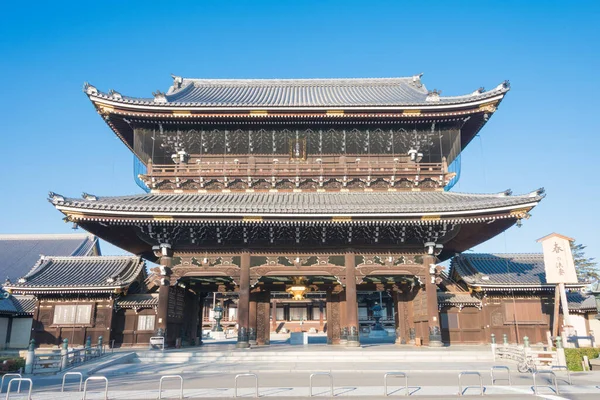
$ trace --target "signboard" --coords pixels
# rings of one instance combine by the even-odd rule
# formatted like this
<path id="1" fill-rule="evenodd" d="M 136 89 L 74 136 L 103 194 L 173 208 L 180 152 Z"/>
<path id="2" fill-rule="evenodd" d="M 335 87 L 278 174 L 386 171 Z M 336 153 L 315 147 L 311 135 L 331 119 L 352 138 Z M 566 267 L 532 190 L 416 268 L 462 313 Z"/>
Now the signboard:
<path id="1" fill-rule="evenodd" d="M 577 277 L 572 255 L 570 244 L 573 239 L 554 233 L 538 240 L 542 243 L 544 259 L 546 278 L 547 283 L 565 283 L 567 284 L 578 283 Z"/>
<path id="2" fill-rule="evenodd" d="M 165 347 L 164 342 L 165 338 L 161 336 L 156 336 L 158 337 L 151 337 L 149 343 L 149 349 L 152 350 L 164 350 Z"/>

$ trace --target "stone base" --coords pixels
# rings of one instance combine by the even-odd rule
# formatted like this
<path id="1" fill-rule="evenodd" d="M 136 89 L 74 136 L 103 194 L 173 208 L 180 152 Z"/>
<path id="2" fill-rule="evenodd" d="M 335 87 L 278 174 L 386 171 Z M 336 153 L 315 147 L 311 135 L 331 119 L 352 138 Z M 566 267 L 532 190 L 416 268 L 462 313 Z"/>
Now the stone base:
<path id="1" fill-rule="evenodd" d="M 293 345 L 307 345 L 308 343 L 308 335 L 304 332 L 294 332 L 290 334 L 290 344 Z"/>
<path id="2" fill-rule="evenodd" d="M 371 338 L 383 338 L 388 336 L 388 335 L 387 331 L 383 330 L 373 330 L 369 333 L 368 337 Z"/>
<path id="3" fill-rule="evenodd" d="M 348 340 L 345 344 L 346 347 L 360 347 L 360 342 L 358 341 Z"/>
<path id="4" fill-rule="evenodd" d="M 442 347 L 444 346 L 442 342 L 440 341 L 431 341 L 430 339 L 428 346 L 431 347 Z"/>
<path id="5" fill-rule="evenodd" d="M 216 331 L 212 331 L 209 333 L 209 337 L 216 340 L 223 340 L 227 339 L 225 332 L 221 331 L 220 332 Z"/>
<path id="6" fill-rule="evenodd" d="M 236 344 L 236 348 L 249 348 L 250 346 L 251 345 L 247 342 L 237 342 Z"/>

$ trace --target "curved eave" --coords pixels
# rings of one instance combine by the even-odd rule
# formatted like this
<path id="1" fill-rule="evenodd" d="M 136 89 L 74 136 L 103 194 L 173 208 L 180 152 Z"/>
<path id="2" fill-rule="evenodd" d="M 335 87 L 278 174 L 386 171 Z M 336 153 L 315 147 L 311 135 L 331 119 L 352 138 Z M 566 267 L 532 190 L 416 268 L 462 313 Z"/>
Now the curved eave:
<path id="1" fill-rule="evenodd" d="M 250 106 L 238 105 L 210 106 L 181 103 L 154 103 L 147 101 L 142 101 L 138 103 L 110 98 L 108 96 L 88 95 L 89 99 L 98 107 L 111 107 L 132 112 L 150 113 L 178 112 L 184 111 L 206 113 L 238 114 L 243 112 L 262 111 L 303 113 L 335 111 L 387 111 L 402 112 L 406 110 L 413 111 L 439 111 L 468 109 L 487 104 L 501 101 L 508 90 L 491 93 L 490 96 L 480 97 L 476 99 L 457 102 L 435 102 L 404 104 L 378 105 L 380 104 L 352 105 L 294 106 Z"/>
<path id="2" fill-rule="evenodd" d="M 80 207 L 65 206 L 58 204 L 54 204 L 58 210 L 75 219 L 90 219 L 101 220 L 107 218 L 116 217 L 122 219 L 154 219 L 168 221 L 167 218 L 173 218 L 178 221 L 189 219 L 215 219 L 230 218 L 253 223 L 268 222 L 273 220 L 294 218 L 312 220 L 327 220 L 337 223 L 346 223 L 384 219 L 389 220 L 405 220 L 414 222 L 429 223 L 438 220 L 448 221 L 455 220 L 468 220 L 474 218 L 481 221 L 497 218 L 524 218 L 530 210 L 538 204 L 540 200 L 536 200 L 517 205 L 470 210 L 437 212 L 374 213 L 354 214 L 333 213 L 313 214 L 303 213 L 299 214 L 289 213 L 236 213 L 202 212 L 134 211 L 106 210 L 97 210 Z"/>

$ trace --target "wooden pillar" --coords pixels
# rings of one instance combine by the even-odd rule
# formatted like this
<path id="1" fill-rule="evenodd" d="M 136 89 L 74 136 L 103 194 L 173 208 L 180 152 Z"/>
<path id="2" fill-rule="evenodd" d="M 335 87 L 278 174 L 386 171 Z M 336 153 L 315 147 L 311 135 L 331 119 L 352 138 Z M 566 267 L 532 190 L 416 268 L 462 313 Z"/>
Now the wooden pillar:
<path id="1" fill-rule="evenodd" d="M 405 329 L 407 330 L 408 344 L 415 344 L 416 333 L 415 329 L 414 316 L 414 298 L 417 292 L 413 291 L 407 291 L 403 296 L 405 304 L 406 321 L 406 325 Z"/>
<path id="2" fill-rule="evenodd" d="M 339 344 L 340 338 L 340 309 L 339 296 L 336 292 L 335 294 L 328 290 L 326 295 L 327 329 L 327 344 L 334 345 Z"/>
<path id="3" fill-rule="evenodd" d="M 436 277 L 434 272 L 434 267 L 430 267 L 436 263 L 436 257 L 428 255 L 423 258 L 425 267 L 430 271 L 426 279 L 425 287 L 427 302 L 428 323 L 429 331 L 429 347 L 439 347 L 443 346 L 441 338 L 441 333 L 439 319 L 439 314 L 437 294 L 437 285 L 435 282 Z"/>
<path id="4" fill-rule="evenodd" d="M 406 321 L 406 298 L 403 293 L 395 289 L 392 293 L 392 299 L 395 312 L 394 321 L 395 319 L 396 344 L 406 344 L 408 341 L 408 333 Z"/>
<path id="5" fill-rule="evenodd" d="M 250 293 L 249 308 L 249 322 L 248 337 L 250 345 L 257 345 L 257 308 L 259 296 L 259 293 L 253 292 Z"/>
<path id="6" fill-rule="evenodd" d="M 199 314 L 201 309 L 200 305 L 200 301 L 204 299 L 204 295 L 198 295 L 194 294 L 190 296 L 193 300 L 191 311 L 190 340 L 191 344 L 195 345 L 199 345 L 201 342 L 201 335 L 198 335 Z"/>
<path id="7" fill-rule="evenodd" d="M 272 332 L 276 332 L 277 328 L 277 303 L 274 298 L 271 302 L 271 330 Z"/>
<path id="8" fill-rule="evenodd" d="M 347 252 L 345 255 L 346 279 L 346 322 L 348 329 L 347 346 L 352 347 L 356 347 L 360 346 L 359 335 L 358 310 L 356 283 L 356 279 L 355 256 L 354 252 Z"/>
<path id="9" fill-rule="evenodd" d="M 164 246 L 156 246 L 155 251 L 159 252 L 160 258 L 160 265 L 161 277 L 159 291 L 159 300 L 157 308 L 157 314 L 156 335 L 165 337 L 165 342 L 168 335 L 167 329 L 168 325 L 168 312 L 169 304 L 170 282 L 172 259 L 172 251 L 170 246 L 162 245 Z"/>
<path id="10" fill-rule="evenodd" d="M 324 305 L 322 300 L 319 300 L 319 314 L 320 312 L 319 319 L 319 331 L 321 331 L 322 332 L 324 328 L 324 320 L 323 316 L 324 312 Z"/>
<path id="11" fill-rule="evenodd" d="M 270 317 L 270 291 L 263 291 L 258 293 L 256 327 L 256 341 L 258 345 L 270 345 L 270 325 L 269 321 Z"/>
<path id="12" fill-rule="evenodd" d="M 239 290 L 238 313 L 238 340 L 236 346 L 238 348 L 246 348 L 250 346 L 248 333 L 249 329 L 249 314 L 250 292 L 250 253 L 246 251 L 241 254 L 240 260 L 240 279 Z"/>
<path id="13" fill-rule="evenodd" d="M 346 297 L 346 291 L 344 290 L 338 294 L 339 313 L 340 317 L 339 316 L 340 332 L 340 336 L 339 345 L 347 345 L 348 329 L 347 320 Z"/>

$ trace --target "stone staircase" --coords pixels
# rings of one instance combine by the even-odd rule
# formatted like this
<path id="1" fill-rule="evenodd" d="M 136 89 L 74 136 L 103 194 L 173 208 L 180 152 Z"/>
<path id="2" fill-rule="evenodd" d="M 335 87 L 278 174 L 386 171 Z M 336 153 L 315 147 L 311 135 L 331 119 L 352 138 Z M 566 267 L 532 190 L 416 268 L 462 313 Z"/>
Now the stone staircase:
<path id="1" fill-rule="evenodd" d="M 298 351 L 291 349 L 284 351 L 279 350 L 265 351 L 244 350 L 216 351 L 185 351 L 177 350 L 161 352 L 157 351 L 143 351 L 137 352 L 136 362 L 150 364 L 212 364 L 216 363 L 223 364 L 249 364 L 258 363 L 262 364 L 293 363 L 321 363 L 325 364 L 332 363 L 391 363 L 406 362 L 423 363 L 438 362 L 445 363 L 468 362 L 490 362 L 494 360 L 490 349 L 486 348 L 467 350 L 451 350 L 443 348 L 435 350 L 428 349 L 404 351 L 395 349 L 388 351 L 369 351 L 365 349 L 347 349 L 322 351 L 306 349 Z"/>

